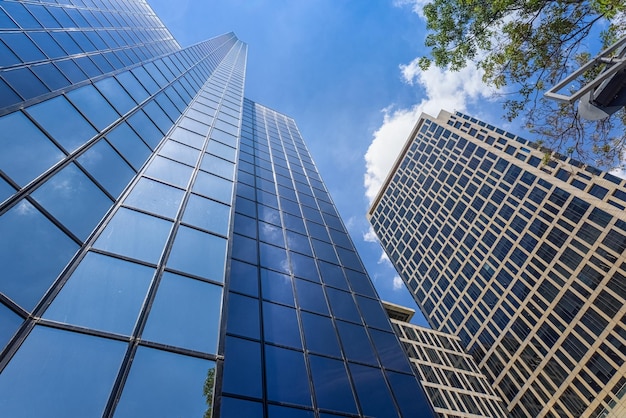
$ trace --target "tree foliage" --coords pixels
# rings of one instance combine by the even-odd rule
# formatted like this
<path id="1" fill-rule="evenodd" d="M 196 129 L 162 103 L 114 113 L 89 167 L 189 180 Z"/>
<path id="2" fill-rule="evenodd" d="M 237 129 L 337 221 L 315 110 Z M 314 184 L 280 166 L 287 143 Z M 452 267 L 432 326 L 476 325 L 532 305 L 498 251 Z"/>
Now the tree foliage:
<path id="1" fill-rule="evenodd" d="M 472 60 L 484 71 L 484 81 L 501 89 L 507 118 L 511 121 L 521 115 L 530 131 L 539 135 L 546 146 L 586 162 L 604 167 L 614 167 L 623 164 L 623 155 L 626 150 L 626 113 L 622 110 L 606 121 L 594 122 L 582 120 L 577 114 L 574 106 L 556 103 L 543 98 L 544 91 L 578 68 L 580 64 L 615 41 L 626 32 L 626 4 L 624 0 L 559 1 L 537 0 L 434 0 L 423 8 L 429 32 L 425 42 L 431 53 L 419 61 L 423 70 L 432 65 L 457 71 Z M 573 87 L 591 79 L 602 69 L 598 68 L 580 77 Z"/>

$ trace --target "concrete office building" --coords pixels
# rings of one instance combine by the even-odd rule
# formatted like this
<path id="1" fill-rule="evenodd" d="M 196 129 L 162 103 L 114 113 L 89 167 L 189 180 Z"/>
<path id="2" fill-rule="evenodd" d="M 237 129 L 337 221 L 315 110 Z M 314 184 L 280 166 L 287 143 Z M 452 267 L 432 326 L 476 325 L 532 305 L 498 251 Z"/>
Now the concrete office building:
<path id="1" fill-rule="evenodd" d="M 231 33 L 182 49 L 143 0 L 0 1 L 0 325 L 0 417 L 317 417 L 410 417 L 433 416 L 426 400 L 293 120 L 243 97 L 247 46 Z"/>
<path id="2" fill-rule="evenodd" d="M 512 417 L 604 417 L 623 405 L 626 380 L 626 186 L 624 180 L 571 159 L 555 159 L 543 165 L 544 153 L 522 138 L 462 114 L 442 111 L 437 118 L 422 114 L 369 212 L 370 222 L 390 258 L 434 329 L 457 335 L 502 398 Z"/>
<path id="3" fill-rule="evenodd" d="M 402 344 L 439 418 L 506 418 L 501 399 L 495 393 L 490 384 L 479 369 L 474 359 L 463 350 L 459 337 L 440 331 L 415 325 L 409 322 L 415 312 L 411 309 L 383 301 L 383 305 Z"/>

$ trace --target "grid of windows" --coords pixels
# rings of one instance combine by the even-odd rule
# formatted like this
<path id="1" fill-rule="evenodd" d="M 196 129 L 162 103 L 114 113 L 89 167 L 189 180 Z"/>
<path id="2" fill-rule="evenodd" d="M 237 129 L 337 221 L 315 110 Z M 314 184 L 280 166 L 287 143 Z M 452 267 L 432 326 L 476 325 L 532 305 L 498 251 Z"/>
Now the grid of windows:
<path id="1" fill-rule="evenodd" d="M 221 410 L 222 416 L 234 416 L 246 407 L 248 417 L 262 417 L 266 407 L 270 416 L 331 416 L 420 416 L 428 406 L 382 307 L 293 121 L 265 107 L 245 100 L 238 169 L 226 327 L 224 376 Z"/>
<path id="2" fill-rule="evenodd" d="M 180 49 L 179 45 L 145 2 L 121 0 L 110 1 L 64 2 L 27 0 L 23 1 L 5 0 L 0 3 L 0 65 L 3 69 L 0 79 L 0 107 L 16 105 L 23 101 L 91 79 Z"/>
<path id="3" fill-rule="evenodd" d="M 473 358 L 464 352 L 457 336 L 413 325 L 403 321 L 392 319 L 392 324 L 404 347 L 418 376 L 428 395 L 439 417 L 444 418 L 469 417 L 506 417 L 501 400 L 494 392 L 486 378 L 479 370 Z"/>
<path id="4" fill-rule="evenodd" d="M 118 96 L 99 96 L 94 87 L 83 95 L 83 87 L 58 98 L 54 109 L 62 113 L 51 114 L 29 109 L 3 117 L 21 121 L 34 132 L 42 124 L 47 135 L 65 128 L 49 116 L 75 117 L 84 122 L 71 121 L 75 130 L 81 126 L 97 139 L 76 147 L 83 152 L 65 152 L 72 148 L 64 145 L 65 160 L 29 182 L 3 204 L 0 220 L 2 231 L 2 261 L 5 267 L 1 290 L 3 332 L 0 383 L 2 416 L 131 416 L 181 414 L 188 416 L 210 414 L 215 376 L 234 176 L 237 135 L 241 113 L 246 46 L 236 40 L 218 66 L 201 62 L 176 78 L 173 73 L 165 86 L 185 79 L 190 88 L 195 84 L 190 71 L 202 72 L 208 80 L 188 106 L 165 106 L 161 95 L 149 96 L 146 78 L 137 77 L 127 84 L 119 82 Z M 127 111 L 136 106 L 129 91 L 142 87 L 145 96 L 135 111 Z M 128 110 L 116 112 L 112 103 L 124 93 Z M 7 159 L 2 169 L 12 175 L 13 163 Z M 72 103 L 75 114 L 58 103 Z M 58 401 L 80 396 L 81 402 Z M 93 113 L 88 105 L 103 105 Z M 67 140 L 67 133 L 52 137 Z M 116 129 L 105 129 L 113 121 Z M 113 111 L 109 116 L 105 102 Z"/>
<path id="5" fill-rule="evenodd" d="M 370 220 L 386 251 L 433 327 L 457 335 L 505 400 L 512 416 L 596 416 L 596 408 L 602 408 L 616 398 L 621 386 L 619 381 L 626 371 L 626 322 L 624 276 L 626 272 L 626 217 L 614 198 L 625 191 L 623 181 L 593 168 L 559 160 L 546 166 L 541 165 L 542 153 L 524 140 L 461 114 L 451 115 L 443 111 L 437 119 L 426 116 L 421 118 L 387 182 L 370 211 Z M 584 191 L 573 182 L 574 178 L 585 179 Z M 565 179 L 563 169 L 571 175 Z"/>

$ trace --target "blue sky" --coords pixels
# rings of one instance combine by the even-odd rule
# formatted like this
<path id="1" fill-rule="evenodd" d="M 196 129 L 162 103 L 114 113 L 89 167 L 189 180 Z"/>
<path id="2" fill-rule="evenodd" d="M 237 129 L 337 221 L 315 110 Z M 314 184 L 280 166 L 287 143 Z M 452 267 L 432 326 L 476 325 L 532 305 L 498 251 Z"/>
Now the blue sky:
<path id="1" fill-rule="evenodd" d="M 382 299 L 418 309 L 370 233 L 365 215 L 380 184 L 422 110 L 436 117 L 440 108 L 464 111 L 482 119 L 504 127 L 495 103 L 485 99 L 491 91 L 481 83 L 479 74 L 473 66 L 455 74 L 435 69 L 420 73 L 414 60 L 424 52 L 425 25 L 419 14 L 421 0 L 176 0 L 147 0 L 183 47 L 232 30 L 249 46 L 245 94 L 248 98 L 294 118 Z M 425 321 L 418 313 L 412 322 L 425 325 Z"/>

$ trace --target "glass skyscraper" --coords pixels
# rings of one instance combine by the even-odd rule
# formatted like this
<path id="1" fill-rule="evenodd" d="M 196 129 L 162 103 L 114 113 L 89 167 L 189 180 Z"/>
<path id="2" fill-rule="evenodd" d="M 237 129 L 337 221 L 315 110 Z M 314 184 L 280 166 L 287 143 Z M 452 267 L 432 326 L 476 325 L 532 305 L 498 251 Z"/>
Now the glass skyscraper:
<path id="1" fill-rule="evenodd" d="M 497 390 L 512 417 L 597 417 L 620 416 L 626 401 L 626 180 L 562 156 L 545 162 L 544 151 L 526 140 L 460 113 L 441 112 L 437 118 L 422 114 L 369 213 L 370 221 L 386 251 L 433 328 L 456 335 Z"/>
<path id="2" fill-rule="evenodd" d="M 143 0 L 0 1 L 0 357 L 0 416 L 15 417 L 318 417 L 432 417 L 432 411 L 399 343 L 293 120 L 243 97 L 247 46 L 231 33 L 182 49 Z"/>

